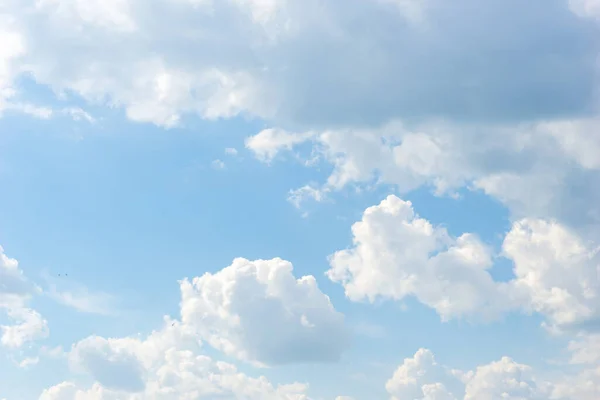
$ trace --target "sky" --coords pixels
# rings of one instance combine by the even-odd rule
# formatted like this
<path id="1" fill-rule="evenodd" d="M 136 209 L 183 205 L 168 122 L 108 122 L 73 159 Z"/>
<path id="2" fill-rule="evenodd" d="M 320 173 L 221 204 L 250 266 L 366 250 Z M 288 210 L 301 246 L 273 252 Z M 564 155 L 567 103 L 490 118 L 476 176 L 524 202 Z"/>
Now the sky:
<path id="1" fill-rule="evenodd" d="M 598 400 L 600 389 L 600 0 L 0 0 L 0 400 Z"/>

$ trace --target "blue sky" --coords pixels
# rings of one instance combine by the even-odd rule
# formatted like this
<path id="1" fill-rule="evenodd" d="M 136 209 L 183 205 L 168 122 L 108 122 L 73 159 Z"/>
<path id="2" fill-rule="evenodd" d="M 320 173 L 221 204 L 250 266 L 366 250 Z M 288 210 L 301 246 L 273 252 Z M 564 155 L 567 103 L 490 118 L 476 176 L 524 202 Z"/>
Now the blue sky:
<path id="1" fill-rule="evenodd" d="M 83 400 L 198 399 L 347 400 L 354 399 L 429 400 L 545 399 L 590 400 L 600 397 L 599 272 L 600 139 L 597 100 L 600 4 L 597 0 L 496 1 L 384 0 L 369 1 L 223 0 L 7 1 L 0 3 L 0 133 L 0 400 Z"/>

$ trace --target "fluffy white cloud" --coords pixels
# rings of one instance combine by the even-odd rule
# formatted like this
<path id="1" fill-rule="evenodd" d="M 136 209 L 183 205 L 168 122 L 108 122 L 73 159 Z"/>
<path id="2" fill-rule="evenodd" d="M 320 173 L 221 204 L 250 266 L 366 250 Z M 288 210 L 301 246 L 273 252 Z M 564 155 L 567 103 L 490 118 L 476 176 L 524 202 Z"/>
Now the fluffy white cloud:
<path id="1" fill-rule="evenodd" d="M 280 121 L 310 125 L 380 123 L 394 117 L 443 117 L 505 120 L 528 119 L 551 114 L 579 114 L 585 112 L 593 100 L 595 31 L 567 9 L 567 0 L 506 1 L 494 0 L 482 4 L 469 0 L 456 1 L 450 8 L 444 0 L 356 0 L 324 2 L 317 0 L 179 0 L 175 1 L 111 0 L 4 0 L 0 12 L 12 19 L 18 35 L 24 39 L 19 51 L 20 57 L 5 80 L 12 81 L 17 73 L 25 73 L 60 93 L 73 92 L 88 100 L 125 107 L 129 118 L 172 127 L 185 113 L 194 113 L 206 118 L 230 117 L 242 113 Z M 572 9 L 580 15 L 594 13 L 596 1 L 571 0 Z"/>
<path id="2" fill-rule="evenodd" d="M 131 392 L 141 391 L 145 388 L 144 377 L 144 368 L 135 348 L 145 345 L 133 339 L 106 339 L 98 337 L 90 337 L 78 343 L 73 347 L 69 357 L 74 368 L 88 373 L 107 388 Z"/>
<path id="3" fill-rule="evenodd" d="M 506 256 L 513 260 L 516 278 L 511 282 L 517 297 L 524 299 L 524 304 L 547 316 L 551 323 L 558 325 L 584 327 L 586 323 L 597 323 L 600 313 L 600 259 L 599 248 L 591 248 L 574 233 L 557 223 L 537 220 L 524 220 L 514 224 L 503 243 L 503 250 Z"/>
<path id="4" fill-rule="evenodd" d="M 437 363 L 432 352 L 426 349 L 419 349 L 413 357 L 405 359 L 402 365 L 397 368 L 392 377 L 386 382 L 386 388 L 393 400 L 402 400 L 406 399 L 423 400 L 455 400 L 456 398 L 449 390 L 446 385 L 460 390 L 462 383 L 451 371 Z"/>
<path id="5" fill-rule="evenodd" d="M 255 154 L 257 158 L 263 161 L 268 162 L 272 161 L 277 154 L 283 150 L 290 150 L 295 146 L 308 140 L 314 135 L 311 132 L 298 134 L 292 133 L 279 129 L 265 129 L 256 135 L 249 137 L 245 143 L 246 148 L 250 149 Z"/>
<path id="6" fill-rule="evenodd" d="M 475 373 L 470 376 L 466 385 L 466 391 L 464 400 L 493 400 L 497 399 L 516 400 L 548 400 L 550 385 L 544 382 L 538 383 L 533 376 L 531 368 L 525 365 L 518 364 L 508 357 L 503 357 L 501 360 L 487 365 L 481 366 L 476 369 Z"/>
<path id="7" fill-rule="evenodd" d="M 3 248 L 0 245 L 0 310 L 5 310 L 7 315 L 11 320 L 15 321 L 15 325 L 4 325 L 0 326 L 2 334 L 0 338 L 0 343 L 5 346 L 13 348 L 19 347 L 28 342 L 47 337 L 48 333 L 47 321 L 36 311 L 26 306 L 32 295 L 37 292 L 37 288 L 26 279 L 16 260 L 8 257 L 4 252 Z"/>
<path id="8" fill-rule="evenodd" d="M 168 400 L 175 399 L 224 399 L 309 400 L 306 394 L 307 386 L 299 383 L 275 386 L 264 377 L 252 378 L 238 371 L 234 365 L 214 360 L 202 353 L 195 332 L 184 325 L 166 319 L 163 328 L 143 339 L 131 337 L 107 339 L 95 336 L 89 337 L 75 344 L 69 355 L 70 364 L 75 371 L 86 373 L 96 382 L 87 390 L 71 382 L 64 382 L 45 390 L 39 400 L 139 400 L 151 398 Z"/>
<path id="9" fill-rule="evenodd" d="M 182 322 L 196 331 L 202 339 L 217 349 L 240 359 L 263 364 L 282 364 L 296 362 L 336 361 L 349 342 L 343 316 L 335 310 L 328 297 L 320 291 L 313 276 L 307 276 L 297 279 L 292 274 L 293 267 L 290 262 L 279 259 L 250 261 L 242 258 L 234 259 L 232 265 L 214 274 L 207 273 L 190 281 L 181 281 L 182 302 L 181 307 Z"/>
<path id="10" fill-rule="evenodd" d="M 212 359 L 202 353 L 201 340 L 226 353 L 241 359 L 259 363 L 273 364 L 309 361 L 335 361 L 348 342 L 342 314 L 335 311 L 328 298 L 319 290 L 313 277 L 309 276 L 297 279 L 292 275 L 292 264 L 280 259 L 250 261 L 238 258 L 231 265 L 216 273 L 181 281 L 181 323 L 165 317 L 163 327 L 144 338 L 137 337 L 107 338 L 92 336 L 75 343 L 67 355 L 71 370 L 89 376 L 94 382 L 90 388 L 71 382 L 64 382 L 45 390 L 39 400 L 83 400 L 204 399 L 309 400 L 306 384 L 273 385 L 265 377 L 253 378 L 239 372 L 234 365 Z"/>
<path id="11" fill-rule="evenodd" d="M 49 332 L 46 320 L 36 311 L 28 308 L 18 308 L 14 309 L 9 309 L 7 313 L 8 317 L 16 321 L 15 325 L 1 326 L 2 336 L 0 340 L 1 344 L 8 347 L 15 348 L 21 347 L 25 343 L 44 338 L 48 336 Z"/>
<path id="12" fill-rule="evenodd" d="M 352 228 L 354 247 L 337 252 L 330 257 L 331 268 L 327 273 L 329 278 L 344 285 L 347 296 L 352 300 L 368 299 L 372 302 L 378 297 L 400 300 L 407 296 L 415 296 L 423 303 L 435 309 L 443 319 L 464 316 L 479 316 L 492 318 L 511 305 L 507 286 L 495 283 L 487 270 L 492 266 L 492 252 L 473 234 L 465 234 L 457 238 L 451 237 L 444 228 L 431 225 L 428 221 L 417 216 L 410 203 L 390 195 L 378 205 L 365 210 L 362 221 L 355 223 Z"/>
<path id="13" fill-rule="evenodd" d="M 466 372 L 455 370 L 437 363 L 432 352 L 426 349 L 419 349 L 413 357 L 405 359 L 386 384 L 386 388 L 393 400 L 496 400 L 500 399 L 513 400 L 593 400 L 598 393 L 597 386 L 600 382 L 599 377 L 593 370 L 583 371 L 578 375 L 560 377 L 559 381 L 551 382 L 540 379 L 529 366 L 520 364 L 508 357 L 503 357 L 498 361 L 479 366 L 473 371 Z M 577 387 L 577 383 L 583 383 L 586 378 L 590 379 L 585 385 Z M 571 382 L 570 387 L 565 384 Z"/>

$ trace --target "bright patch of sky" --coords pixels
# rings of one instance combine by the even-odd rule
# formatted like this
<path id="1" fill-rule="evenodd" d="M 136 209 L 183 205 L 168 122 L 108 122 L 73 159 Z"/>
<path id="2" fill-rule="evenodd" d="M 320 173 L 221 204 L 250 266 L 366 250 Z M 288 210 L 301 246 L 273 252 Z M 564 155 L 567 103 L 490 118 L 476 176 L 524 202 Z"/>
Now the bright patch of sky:
<path id="1" fill-rule="evenodd" d="M 597 0 L 476 1 L 412 0 L 152 0 L 0 0 L 0 400 L 143 400 L 147 399 L 392 400 L 594 400 L 600 397 L 600 115 L 598 107 L 600 4 Z"/>

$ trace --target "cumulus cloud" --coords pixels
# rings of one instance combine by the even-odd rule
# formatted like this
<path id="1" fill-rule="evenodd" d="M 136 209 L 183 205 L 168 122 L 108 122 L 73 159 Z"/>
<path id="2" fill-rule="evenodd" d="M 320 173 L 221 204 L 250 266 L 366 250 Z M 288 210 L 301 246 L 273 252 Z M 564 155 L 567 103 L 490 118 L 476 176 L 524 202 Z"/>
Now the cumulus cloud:
<path id="1" fill-rule="evenodd" d="M 393 400 L 413 399 L 418 400 L 454 400 L 457 398 L 448 391 L 448 389 L 443 382 L 452 387 L 460 386 L 462 382 L 447 369 L 436 362 L 433 353 L 427 349 L 419 349 L 413 357 L 405 359 L 402 365 L 397 368 L 393 375 L 386 383 L 386 388 Z"/>
<path id="2" fill-rule="evenodd" d="M 574 233 L 557 223 L 538 220 L 523 220 L 514 224 L 510 232 L 506 235 L 503 245 L 504 254 L 514 262 L 514 272 L 516 276 L 512 283 L 515 294 L 525 300 L 524 305 L 547 316 L 551 323 L 564 326 L 585 327 L 585 323 L 596 323 L 600 315 L 599 303 L 600 293 L 600 259 L 599 248 L 591 247 Z"/>
<path id="3" fill-rule="evenodd" d="M 7 313 L 8 317 L 17 322 L 14 325 L 0 326 L 2 333 L 0 343 L 5 346 L 12 348 L 17 348 L 28 342 L 40 339 L 46 338 L 49 333 L 47 322 L 39 313 L 34 310 L 27 308 L 19 308 L 15 309 L 9 309 Z"/>
<path id="4" fill-rule="evenodd" d="M 306 385 L 298 383 L 275 386 L 264 377 L 252 378 L 238 371 L 234 365 L 212 359 L 203 354 L 195 332 L 184 325 L 174 322 L 167 318 L 162 328 L 142 339 L 133 337 L 115 338 L 89 337 L 73 345 L 69 355 L 70 366 L 76 371 L 88 374 L 95 382 L 90 388 L 83 388 L 72 382 L 63 382 L 45 390 L 40 396 L 40 400 L 74 400 L 95 399 L 102 400 L 114 399 L 124 400 L 193 398 L 198 399 L 234 399 L 232 398 L 279 400 L 308 400 Z"/>
<path id="5" fill-rule="evenodd" d="M 183 324 L 194 328 L 202 339 L 215 348 L 239 359 L 262 364 L 283 364 L 297 362 L 312 362 L 337 361 L 348 343 L 343 315 L 335 310 L 328 297 L 320 291 L 313 276 L 305 276 L 297 279 L 292 275 L 293 267 L 290 262 L 280 259 L 250 261 L 239 257 L 229 266 L 214 274 L 207 273 L 203 276 L 181 282 L 181 315 Z"/>
<path id="6" fill-rule="evenodd" d="M 479 366 L 473 371 L 459 371 L 439 364 L 430 350 L 426 349 L 419 349 L 413 357 L 405 359 L 403 363 L 398 367 L 385 386 L 392 400 L 412 399 L 417 400 L 491 400 L 503 399 L 512 400 L 546 400 L 550 399 L 573 400 L 591 400 L 598 392 L 574 387 L 571 393 L 565 393 L 562 380 L 551 382 L 538 378 L 532 368 L 526 365 L 520 364 L 508 357 L 503 357 L 498 361 Z M 580 382 L 585 376 L 589 376 L 589 371 L 585 371 L 581 374 L 564 378 Z"/>
<path id="7" fill-rule="evenodd" d="M 0 40 L 3 44 L 0 54 L 0 114 L 6 108 L 8 100 L 14 96 L 15 90 L 13 86 L 13 81 L 17 74 L 17 68 L 15 64 L 19 57 L 25 53 L 25 47 L 23 39 L 19 32 L 12 29 L 11 19 L 4 15 L 0 15 L 0 21 L 3 27 L 0 31 Z"/>
<path id="8" fill-rule="evenodd" d="M 531 368 L 525 365 L 519 364 L 507 357 L 503 357 L 501 360 L 477 368 L 468 381 L 466 385 L 466 391 L 464 400 L 491 400 L 500 398 L 510 400 L 547 400 L 549 396 L 549 384 L 542 382 L 538 383 L 533 376 Z"/>
<path id="9" fill-rule="evenodd" d="M 334 309 L 328 297 L 321 292 L 312 276 L 295 279 L 291 263 L 280 259 L 251 261 L 239 258 L 234 260 L 232 265 L 214 274 L 207 273 L 190 281 L 186 279 L 180 282 L 181 294 L 181 322 L 165 317 L 163 326 L 144 338 L 136 337 L 109 338 L 90 336 L 74 344 L 67 355 L 72 371 L 89 376 L 93 382 L 91 387 L 83 387 L 76 383 L 65 381 L 45 390 L 39 400 L 107 400 L 176 399 L 185 398 L 204 399 L 309 400 L 307 385 L 299 383 L 273 385 L 265 377 L 253 378 L 241 372 L 233 365 L 210 358 L 202 350 L 202 341 L 234 357 L 259 364 L 277 364 L 299 362 L 336 361 L 348 343 L 342 315 Z"/>
<path id="10" fill-rule="evenodd" d="M 444 319 L 466 316 L 478 316 L 491 319 L 510 305 L 508 287 L 494 282 L 488 270 L 493 265 L 491 250 L 472 234 L 465 234 L 457 238 L 451 237 L 444 228 L 435 226 L 415 214 L 411 203 L 390 195 L 378 205 L 365 210 L 362 221 L 355 223 L 352 228 L 354 246 L 350 249 L 338 251 L 330 257 L 331 268 L 327 273 L 330 279 L 344 285 L 346 294 L 351 300 L 358 301 L 365 299 L 374 302 L 378 297 L 401 300 L 407 296 L 414 296 L 437 311 Z"/>
<path id="11" fill-rule="evenodd" d="M 12 348 L 16 348 L 20 347 L 24 344 L 35 340 L 42 339 L 48 336 L 48 330 L 47 321 L 36 311 L 26 306 L 33 294 L 37 293 L 37 288 L 25 278 L 23 272 L 19 267 L 18 260 L 7 257 L 3 249 L 0 245 L 0 310 L 5 310 L 9 319 L 15 321 L 15 325 L 0 325 L 1 334 L 0 343 L 5 346 Z"/>
<path id="12" fill-rule="evenodd" d="M 71 364 L 76 368 L 88 373 L 108 389 L 114 389 L 129 392 L 137 392 L 144 389 L 143 367 L 133 348 L 138 342 L 126 339 L 114 340 L 97 337 L 90 337 L 78 343 L 74 346 L 69 356 Z"/>

